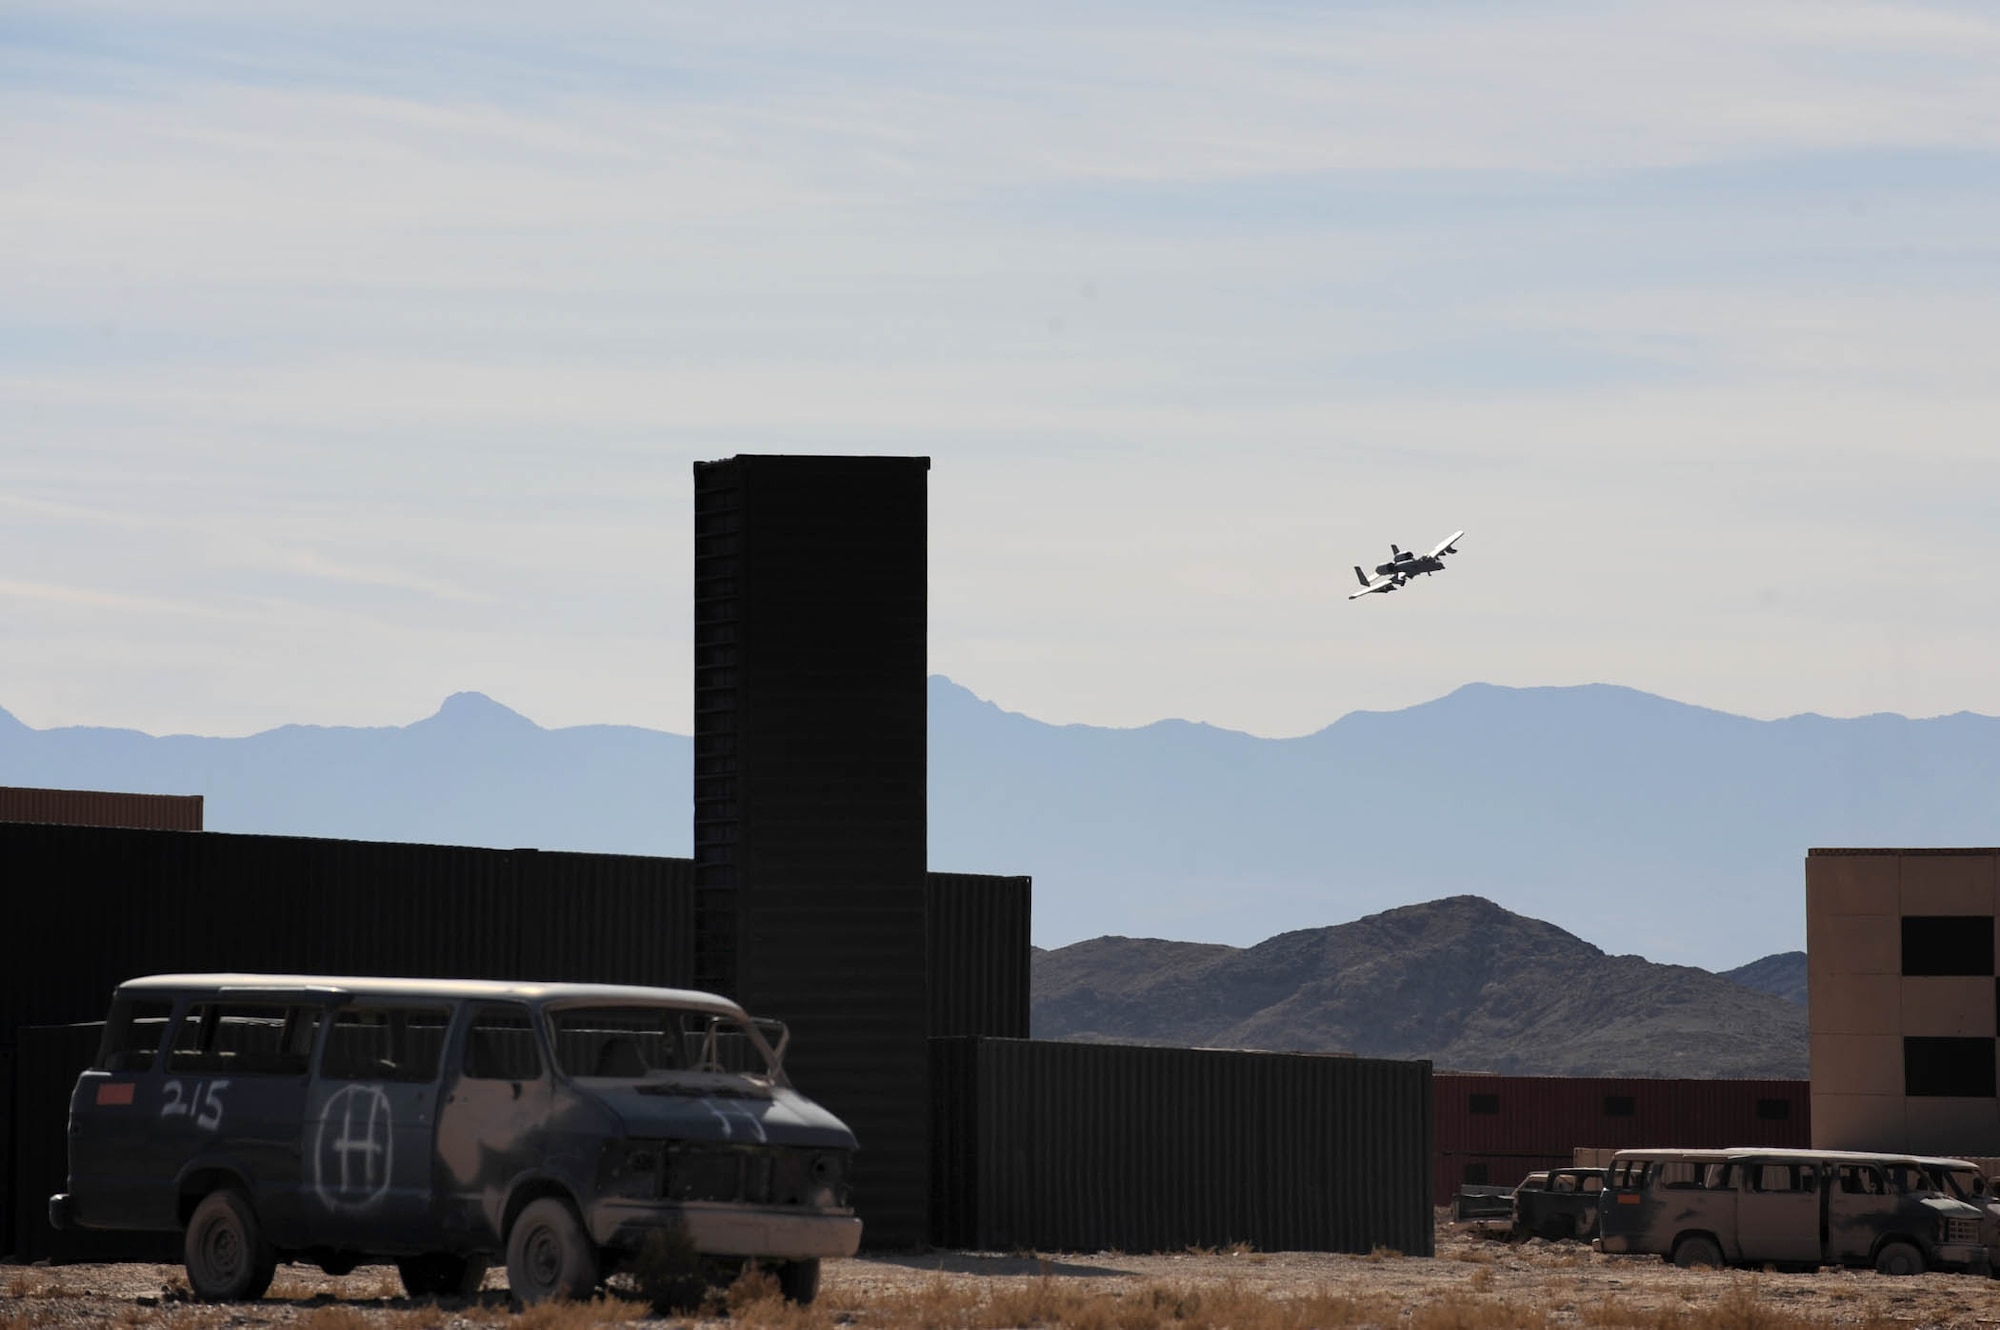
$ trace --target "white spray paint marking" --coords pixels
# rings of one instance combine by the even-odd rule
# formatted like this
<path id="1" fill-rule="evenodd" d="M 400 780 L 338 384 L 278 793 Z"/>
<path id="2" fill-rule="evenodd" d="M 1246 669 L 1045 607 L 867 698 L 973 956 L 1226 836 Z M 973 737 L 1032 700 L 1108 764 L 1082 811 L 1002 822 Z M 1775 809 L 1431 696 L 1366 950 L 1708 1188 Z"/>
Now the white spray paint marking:
<path id="1" fill-rule="evenodd" d="M 185 1095 L 180 1080 L 170 1080 L 164 1086 L 160 1117 L 189 1116 L 197 1127 L 211 1132 L 219 1128 L 223 1113 L 222 1092 L 231 1084 L 228 1079 L 196 1083 L 193 1095 Z"/>
<path id="2" fill-rule="evenodd" d="M 319 1117 L 313 1160 L 314 1193 L 331 1210 L 357 1212 L 374 1208 L 388 1193 L 393 1161 L 393 1111 L 387 1095 L 379 1086 L 361 1084 L 345 1086 L 327 1101 Z"/>

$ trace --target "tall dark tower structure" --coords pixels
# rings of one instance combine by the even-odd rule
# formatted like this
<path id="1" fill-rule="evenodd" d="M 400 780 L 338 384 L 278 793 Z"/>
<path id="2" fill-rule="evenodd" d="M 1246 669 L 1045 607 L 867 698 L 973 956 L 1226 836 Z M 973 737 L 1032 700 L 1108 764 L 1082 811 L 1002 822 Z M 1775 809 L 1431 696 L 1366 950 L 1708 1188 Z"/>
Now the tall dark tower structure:
<path id="1" fill-rule="evenodd" d="M 848 1121 L 862 1145 L 851 1181 L 870 1247 L 918 1246 L 927 1238 L 928 1175 L 926 909 L 927 458 L 746 456 L 695 465 L 695 721 L 694 836 L 697 984 L 735 997 L 755 1013 L 786 1020 L 795 1035 L 787 1066 L 797 1085 Z"/>

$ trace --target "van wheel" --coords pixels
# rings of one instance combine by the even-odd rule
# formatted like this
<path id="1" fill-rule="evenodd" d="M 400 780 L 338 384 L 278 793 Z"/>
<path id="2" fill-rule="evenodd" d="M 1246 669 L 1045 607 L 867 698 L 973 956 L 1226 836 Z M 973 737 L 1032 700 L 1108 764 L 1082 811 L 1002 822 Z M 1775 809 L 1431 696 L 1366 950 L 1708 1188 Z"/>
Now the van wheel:
<path id="1" fill-rule="evenodd" d="M 516 1301 L 525 1306 L 556 1299 L 584 1300 L 592 1294 L 599 1280 L 598 1256 L 570 1207 L 561 1200 L 547 1197 L 529 1203 L 517 1218 L 507 1241 L 507 1266 L 509 1286 Z"/>
<path id="2" fill-rule="evenodd" d="M 209 1193 L 197 1205 L 189 1221 L 184 1238 L 184 1262 L 193 1296 L 204 1301 L 254 1300 L 262 1297 L 275 1276 L 275 1257 L 262 1240 L 261 1229 L 250 1201 L 237 1189 L 224 1189 Z"/>
<path id="3" fill-rule="evenodd" d="M 1673 1251 L 1672 1260 L 1675 1265 L 1682 1268 L 1694 1268 L 1701 1267 L 1720 1268 L 1723 1264 L 1722 1253 L 1717 1243 L 1709 1238 L 1697 1235 L 1683 1238 L 1677 1243 Z"/>
<path id="4" fill-rule="evenodd" d="M 817 1258 L 786 1262 L 777 1269 L 777 1279 L 780 1291 L 786 1300 L 801 1306 L 811 1304 L 816 1298 L 820 1281 L 821 1261 Z"/>
<path id="5" fill-rule="evenodd" d="M 468 1298 L 480 1291 L 489 1263 L 483 1255 L 464 1256 L 447 1253 L 426 1253 L 397 1260 L 398 1273 L 406 1291 L 412 1298 L 439 1297 Z"/>
<path id="6" fill-rule="evenodd" d="M 1884 1244 L 1878 1251 L 1875 1262 L 1876 1271 L 1885 1275 L 1904 1276 L 1922 1274 L 1925 1268 L 1925 1262 L 1921 1251 L 1908 1241 L 1895 1240 Z"/>

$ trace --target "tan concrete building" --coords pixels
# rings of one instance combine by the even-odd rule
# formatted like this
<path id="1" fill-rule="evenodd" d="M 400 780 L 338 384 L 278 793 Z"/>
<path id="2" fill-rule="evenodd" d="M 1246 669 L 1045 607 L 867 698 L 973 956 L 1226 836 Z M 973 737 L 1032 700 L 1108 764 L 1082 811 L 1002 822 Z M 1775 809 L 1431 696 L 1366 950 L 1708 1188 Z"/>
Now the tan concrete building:
<path id="1" fill-rule="evenodd" d="M 1806 860 L 1812 1138 L 1814 1147 L 1892 1150 L 1963 1156 L 2000 1156 L 2000 1098 L 1996 1098 L 1996 1050 L 2000 1001 L 1996 916 L 2000 916 L 2000 849 L 1813 850 Z"/>

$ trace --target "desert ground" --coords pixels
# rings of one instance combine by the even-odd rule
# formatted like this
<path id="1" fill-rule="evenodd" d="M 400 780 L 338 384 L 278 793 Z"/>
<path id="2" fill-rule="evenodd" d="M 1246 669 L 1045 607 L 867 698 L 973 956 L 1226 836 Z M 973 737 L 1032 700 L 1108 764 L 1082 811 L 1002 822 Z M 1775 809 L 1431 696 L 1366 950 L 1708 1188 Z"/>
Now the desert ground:
<path id="1" fill-rule="evenodd" d="M 594 1326 L 731 1324 L 757 1330 L 965 1330 L 1042 1327 L 1052 1330 L 1302 1330 L 1330 1326 L 1375 1326 L 1414 1330 L 1469 1330 L 1473 1327 L 1632 1327 L 1656 1330 L 1777 1330 L 1829 1326 L 2000 1326 L 2000 1280 L 1940 1273 L 1897 1279 L 1866 1272 L 1680 1271 L 1653 1258 L 1606 1257 L 1577 1242 L 1511 1241 L 1467 1227 L 1440 1223 L 1437 1258 L 1260 1252 L 1244 1249 L 1136 1256 L 1116 1252 L 987 1254 L 940 1252 L 828 1262 L 818 1302 L 804 1309 L 783 1303 L 766 1277 L 714 1294 L 701 1315 L 658 1316 L 629 1289 L 593 1302 L 510 1311 L 502 1273 L 495 1272 L 478 1299 L 433 1302 L 406 1299 L 391 1267 L 368 1267 L 335 1279 L 310 1267 L 282 1266 L 268 1298 L 255 1304 L 202 1305 L 187 1302 L 180 1268 L 158 1265 L 0 1266 L 0 1330 L 79 1326 L 298 1327 L 303 1330 L 512 1326 L 525 1330 L 581 1330 Z"/>

